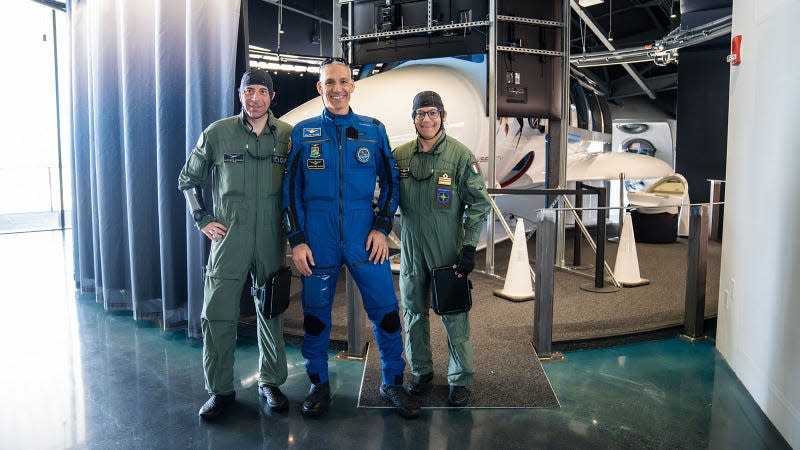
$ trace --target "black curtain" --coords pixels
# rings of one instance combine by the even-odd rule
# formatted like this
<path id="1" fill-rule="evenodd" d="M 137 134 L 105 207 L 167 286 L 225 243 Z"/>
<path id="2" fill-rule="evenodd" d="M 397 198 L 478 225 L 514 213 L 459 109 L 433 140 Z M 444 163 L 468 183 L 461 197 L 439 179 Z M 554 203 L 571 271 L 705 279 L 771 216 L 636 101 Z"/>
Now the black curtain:
<path id="1" fill-rule="evenodd" d="M 163 321 L 164 328 L 187 327 L 190 336 L 201 336 L 199 318 L 202 305 L 202 272 L 207 244 L 187 214 L 182 194 L 177 189 L 177 175 L 203 128 L 215 120 L 232 114 L 236 83 L 236 47 L 241 5 L 239 0 L 73 0 L 68 3 L 72 47 L 73 211 L 75 282 L 81 291 L 94 293 L 107 310 L 132 310 L 134 319 Z"/>

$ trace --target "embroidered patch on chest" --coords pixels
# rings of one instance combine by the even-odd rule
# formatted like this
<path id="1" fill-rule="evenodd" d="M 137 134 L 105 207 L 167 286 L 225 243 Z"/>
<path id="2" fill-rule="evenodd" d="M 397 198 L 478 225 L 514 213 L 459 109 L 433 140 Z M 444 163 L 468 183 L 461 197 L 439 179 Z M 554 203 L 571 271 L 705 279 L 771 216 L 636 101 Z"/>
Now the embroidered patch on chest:
<path id="1" fill-rule="evenodd" d="M 311 170 L 320 170 L 325 169 L 325 160 L 323 159 L 307 159 L 306 162 L 307 168 Z"/>
<path id="2" fill-rule="evenodd" d="M 272 155 L 272 162 L 275 164 L 285 165 L 287 162 L 288 158 L 285 156 L 276 155 Z"/>
<path id="3" fill-rule="evenodd" d="M 448 188 L 437 188 L 435 192 L 435 202 L 438 207 L 442 208 L 449 207 L 451 200 L 452 194 L 452 190 Z"/>
<path id="4" fill-rule="evenodd" d="M 408 178 L 410 173 L 409 168 L 400 168 L 399 171 L 399 177 L 402 178 Z"/>
<path id="5" fill-rule="evenodd" d="M 321 128 L 303 128 L 302 132 L 302 136 L 303 138 L 316 137 L 320 137 L 321 135 Z"/>
<path id="6" fill-rule="evenodd" d="M 242 153 L 225 153 L 224 156 L 224 163 L 228 164 L 229 163 L 243 163 L 244 161 L 244 154 Z"/>
<path id="7" fill-rule="evenodd" d="M 370 151 L 368 147 L 363 146 L 358 148 L 355 155 L 358 162 L 363 163 L 361 164 L 367 163 L 370 159 L 371 155 Z"/>
<path id="8" fill-rule="evenodd" d="M 441 185 L 448 186 L 452 185 L 452 180 L 450 176 L 446 173 L 443 173 L 442 175 L 438 177 L 437 184 Z"/>

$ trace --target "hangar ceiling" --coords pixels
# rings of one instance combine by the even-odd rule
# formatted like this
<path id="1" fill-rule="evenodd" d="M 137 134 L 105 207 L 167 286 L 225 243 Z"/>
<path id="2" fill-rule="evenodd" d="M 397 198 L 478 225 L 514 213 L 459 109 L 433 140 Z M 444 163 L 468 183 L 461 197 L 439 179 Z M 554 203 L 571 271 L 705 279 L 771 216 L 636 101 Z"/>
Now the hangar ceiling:
<path id="1" fill-rule="evenodd" d="M 572 0 L 571 29 L 571 48 L 573 67 L 577 67 L 575 57 L 579 55 L 590 55 L 611 50 L 640 48 L 681 32 L 681 10 L 713 7 L 713 3 L 730 6 L 730 0 Z M 330 56 L 332 0 L 249 0 L 250 44 L 276 51 L 278 36 L 278 16 L 284 33 L 280 35 L 282 53 L 304 54 L 310 56 Z M 616 63 L 581 68 L 613 102 L 622 103 L 628 98 L 644 96 L 665 113 L 674 116 L 677 84 L 677 60 L 653 58 L 647 61 L 623 65 Z M 395 3 L 405 0 L 391 0 Z"/>
<path id="2" fill-rule="evenodd" d="M 577 56 L 639 48 L 656 42 L 681 31 L 681 10 L 691 12 L 696 10 L 730 6 L 732 0 L 572 0 L 571 29 L 571 52 L 574 68 Z M 331 31 L 333 0 L 246 0 L 249 25 L 250 44 L 275 52 L 318 57 L 331 55 Z M 613 63 L 581 68 L 613 102 L 622 103 L 626 98 L 645 96 L 666 113 L 674 116 L 677 84 L 677 61 L 651 60 L 624 65 Z M 32 0 L 57 9 L 65 9 L 64 2 L 52 0 Z M 684 30 L 699 24 L 683 25 Z M 395 3 L 407 0 L 390 0 Z"/>

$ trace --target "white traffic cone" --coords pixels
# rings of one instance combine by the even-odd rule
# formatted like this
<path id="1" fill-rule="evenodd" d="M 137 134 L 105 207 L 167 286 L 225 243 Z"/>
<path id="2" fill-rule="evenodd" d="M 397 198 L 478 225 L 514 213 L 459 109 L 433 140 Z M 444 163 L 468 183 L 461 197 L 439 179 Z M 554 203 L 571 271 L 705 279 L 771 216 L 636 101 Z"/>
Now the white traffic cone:
<path id="1" fill-rule="evenodd" d="M 503 289 L 494 291 L 494 295 L 512 301 L 518 302 L 532 300 L 535 295 L 533 290 L 533 286 L 528 255 L 524 224 L 522 218 L 517 218 L 514 234 L 514 239 L 509 260 L 508 268 Z"/>
<path id="2" fill-rule="evenodd" d="M 638 262 L 635 239 L 632 223 L 632 218 L 630 212 L 626 212 L 624 218 L 622 231 L 619 240 L 617 255 L 614 268 L 614 277 L 623 287 L 634 287 L 649 284 L 649 280 L 641 277 Z"/>

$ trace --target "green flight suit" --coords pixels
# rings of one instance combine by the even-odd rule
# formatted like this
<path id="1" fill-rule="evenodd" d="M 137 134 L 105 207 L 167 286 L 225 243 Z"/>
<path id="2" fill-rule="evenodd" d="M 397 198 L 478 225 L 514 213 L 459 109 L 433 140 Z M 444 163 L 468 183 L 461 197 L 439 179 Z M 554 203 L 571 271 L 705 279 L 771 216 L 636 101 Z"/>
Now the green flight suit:
<path id="1" fill-rule="evenodd" d="M 430 303 L 430 272 L 432 268 L 455 264 L 463 245 L 477 245 L 490 205 L 483 178 L 475 157 L 469 149 L 452 137 L 443 135 L 429 152 L 421 152 L 417 139 L 396 148 L 393 153 L 398 165 L 400 186 L 400 205 L 402 221 L 400 287 L 406 333 L 405 350 L 414 375 L 423 375 L 432 371 L 433 366 L 430 343 L 429 319 Z M 469 313 L 465 312 L 441 316 L 448 338 L 449 357 L 447 378 L 450 385 L 466 386 L 471 384 L 474 375 L 472 346 L 469 340 Z"/>
<path id="2" fill-rule="evenodd" d="M 206 388 L 209 394 L 229 394 L 234 392 L 233 369 L 241 295 L 249 274 L 254 285 L 260 286 L 285 263 L 286 238 L 282 228 L 281 189 L 290 144 L 291 126 L 274 118 L 270 110 L 267 127 L 257 137 L 245 119 L 244 113 L 214 122 L 201 135 L 178 178 L 180 189 L 204 188 L 210 174 L 214 211 L 196 221 L 197 228 L 202 228 L 214 220 L 227 227 L 227 233 L 221 240 L 213 242 L 205 272 L 204 301 L 201 322 L 204 339 L 203 360 Z M 259 354 L 259 384 L 279 386 L 288 378 L 283 336 L 283 315 L 266 321 L 257 306 L 257 326 Z"/>

